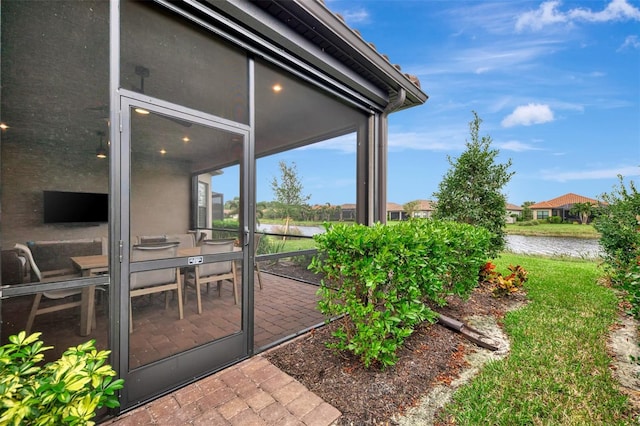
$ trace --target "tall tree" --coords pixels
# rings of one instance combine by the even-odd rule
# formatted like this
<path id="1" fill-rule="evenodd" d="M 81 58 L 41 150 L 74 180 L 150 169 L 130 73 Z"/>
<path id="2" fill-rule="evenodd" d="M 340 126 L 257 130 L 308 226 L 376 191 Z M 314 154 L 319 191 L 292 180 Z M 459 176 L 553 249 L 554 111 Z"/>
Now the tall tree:
<path id="1" fill-rule="evenodd" d="M 239 212 L 240 201 L 239 197 L 235 197 L 231 200 L 227 200 L 224 204 L 224 208 L 229 211 L 228 212 L 228 216 L 231 217 L 237 216 Z"/>
<path id="2" fill-rule="evenodd" d="M 574 203 L 569 212 L 571 214 L 576 215 L 580 218 L 581 224 L 587 224 L 589 218 L 593 212 L 593 208 L 592 204 L 588 202 L 582 203 Z"/>
<path id="3" fill-rule="evenodd" d="M 471 140 L 466 142 L 466 150 L 455 160 L 448 156 L 447 158 L 451 166 L 439 185 L 439 190 L 433 194 L 437 200 L 434 216 L 440 219 L 451 220 L 481 226 L 493 233 L 492 242 L 488 255 L 493 258 L 505 247 L 504 229 L 506 220 L 506 198 L 502 192 L 503 187 L 508 183 L 514 173 L 509 171 L 511 160 L 501 165 L 495 162 L 500 151 L 491 148 L 492 140 L 490 136 L 479 137 L 479 129 L 482 121 L 473 110 L 474 119 L 469 123 Z"/>
<path id="4" fill-rule="evenodd" d="M 403 205 L 403 209 L 409 218 L 412 218 L 417 210 L 419 204 L 419 200 L 415 200 L 406 203 Z"/>
<path id="5" fill-rule="evenodd" d="M 523 216 L 523 220 L 532 220 L 533 218 L 533 212 L 530 207 L 531 205 L 535 204 L 535 201 L 526 201 L 522 204 L 523 210 L 522 214 Z"/>
<path id="6" fill-rule="evenodd" d="M 304 208 L 311 195 L 303 195 L 303 186 L 298 176 L 297 168 L 295 162 L 292 162 L 290 166 L 284 161 L 280 161 L 279 164 L 281 175 L 280 181 L 275 177 L 273 177 L 271 184 L 275 200 L 285 219 L 285 232 L 287 234 L 291 218 L 306 212 Z"/>

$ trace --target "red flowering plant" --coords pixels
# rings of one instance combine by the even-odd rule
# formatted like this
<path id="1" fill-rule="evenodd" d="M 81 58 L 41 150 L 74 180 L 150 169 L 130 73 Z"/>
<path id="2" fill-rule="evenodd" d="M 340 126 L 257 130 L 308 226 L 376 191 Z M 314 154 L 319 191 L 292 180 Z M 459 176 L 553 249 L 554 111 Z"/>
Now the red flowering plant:
<path id="1" fill-rule="evenodd" d="M 479 281 L 482 285 L 482 283 L 492 283 L 498 274 L 496 270 L 495 272 L 496 265 L 489 261 L 479 270 Z"/>
<path id="2" fill-rule="evenodd" d="M 522 266 L 518 265 L 515 266 L 511 265 L 508 268 L 511 273 L 509 275 L 505 276 L 495 270 L 496 265 L 491 262 L 487 262 L 479 272 L 479 281 L 488 285 L 492 290 L 493 294 L 497 297 L 502 297 L 517 292 L 528 279 L 528 272 Z"/>

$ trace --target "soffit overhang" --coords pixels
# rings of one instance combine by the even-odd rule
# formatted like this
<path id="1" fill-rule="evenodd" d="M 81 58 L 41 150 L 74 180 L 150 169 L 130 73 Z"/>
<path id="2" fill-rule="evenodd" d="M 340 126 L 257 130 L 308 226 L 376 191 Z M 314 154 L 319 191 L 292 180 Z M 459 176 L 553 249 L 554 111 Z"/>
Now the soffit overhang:
<path id="1" fill-rule="evenodd" d="M 391 64 L 386 57 L 378 52 L 372 44 L 368 43 L 355 31 L 348 27 L 344 21 L 320 2 L 315 0 L 289 0 L 285 1 L 263 0 L 228 0 L 224 1 L 204 0 L 235 22 L 270 42 L 282 54 L 290 55 L 364 96 L 372 103 L 371 107 L 380 110 L 395 102 L 400 92 L 404 90 L 406 96 L 403 102 L 396 110 L 403 109 L 423 104 L 429 97 L 420 89 L 418 78 L 402 72 L 399 66 Z"/>

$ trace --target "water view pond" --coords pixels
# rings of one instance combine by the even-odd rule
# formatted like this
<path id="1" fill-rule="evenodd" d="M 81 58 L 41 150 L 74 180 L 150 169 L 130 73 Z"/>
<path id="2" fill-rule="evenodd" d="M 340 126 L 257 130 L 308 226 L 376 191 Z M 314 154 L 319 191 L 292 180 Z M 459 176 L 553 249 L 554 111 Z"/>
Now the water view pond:
<path id="1" fill-rule="evenodd" d="M 538 254 L 554 256 L 566 256 L 582 258 L 595 258 L 600 257 L 602 250 L 597 239 L 572 238 L 568 237 L 544 237 L 534 236 L 506 235 L 507 250 L 516 253 Z M 308 236 L 312 236 L 318 233 L 324 232 L 324 228 L 318 227 L 300 226 L 296 226 L 299 235 Z M 282 231 L 283 226 L 263 224 L 258 227 L 258 231 L 278 233 Z"/>
<path id="2" fill-rule="evenodd" d="M 568 238 L 570 237 L 547 237 L 533 236 L 507 235 L 507 249 L 512 252 L 517 253 L 522 253 L 577 257 L 582 258 L 596 258 L 601 256 L 602 250 L 598 239 Z"/>

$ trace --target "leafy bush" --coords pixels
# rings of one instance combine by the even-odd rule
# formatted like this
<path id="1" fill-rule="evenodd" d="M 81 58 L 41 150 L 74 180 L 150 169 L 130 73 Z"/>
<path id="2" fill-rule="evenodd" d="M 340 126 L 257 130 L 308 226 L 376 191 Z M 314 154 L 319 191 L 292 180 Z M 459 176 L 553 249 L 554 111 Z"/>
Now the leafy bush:
<path id="1" fill-rule="evenodd" d="M 640 315 L 640 281 L 637 277 L 638 267 L 638 260 L 640 256 L 640 194 L 631 180 L 628 189 L 625 185 L 622 176 L 618 176 L 621 184 L 610 193 L 602 195 L 602 200 L 606 203 L 600 207 L 597 219 L 594 223 L 594 227 L 601 234 L 600 243 L 604 252 L 604 259 L 606 263 L 609 276 L 613 284 L 618 286 L 629 294 L 636 316 Z"/>
<path id="2" fill-rule="evenodd" d="M 519 226 L 535 226 L 540 225 L 540 223 L 539 221 L 534 219 L 535 220 L 531 220 L 523 221 L 516 224 Z"/>
<path id="3" fill-rule="evenodd" d="M 261 235 L 259 239 L 257 248 L 256 249 L 256 254 L 265 254 L 270 253 L 270 245 L 269 236 L 261 234 L 256 234 L 256 236 Z"/>
<path id="4" fill-rule="evenodd" d="M 551 224 L 559 224 L 563 223 L 563 219 L 559 216 L 552 216 L 547 218 L 547 222 Z"/>
<path id="5" fill-rule="evenodd" d="M 624 277 L 624 287 L 626 291 L 628 299 L 631 305 L 631 314 L 640 319 L 640 255 L 636 260 L 628 269 Z"/>
<path id="6" fill-rule="evenodd" d="M 287 241 L 284 241 L 280 238 L 272 236 L 266 236 L 266 235 L 261 238 L 258 249 L 258 253 L 263 254 L 271 254 L 280 253 L 284 251 L 284 247 Z"/>
<path id="7" fill-rule="evenodd" d="M 340 329 L 334 335 L 339 340 L 333 347 L 354 352 L 367 368 L 373 363 L 379 363 L 383 367 L 396 363 L 396 352 L 413 330 L 414 326 L 425 320 L 433 321 L 436 314 L 424 305 L 427 299 L 444 305 L 444 295 L 451 293 L 466 297 L 477 284 L 477 272 L 485 261 L 491 235 L 486 229 L 460 223 L 425 220 L 410 220 L 390 227 L 380 224 L 370 227 L 362 225 L 325 225 L 328 232 L 314 236 L 319 251 L 309 268 L 325 276 L 318 293 L 321 297 L 319 308 L 325 315 L 336 316 L 344 315 Z"/>
<path id="8" fill-rule="evenodd" d="M 216 220 L 212 223 L 214 230 L 212 230 L 212 239 L 219 239 L 234 238 L 238 237 L 239 224 L 238 220 L 234 219 L 225 219 L 223 220 Z"/>
<path id="9" fill-rule="evenodd" d="M 104 406 L 111 408 L 119 406 L 116 391 L 123 387 L 123 379 L 111 380 L 116 374 L 110 366 L 105 364 L 110 351 L 97 351 L 93 340 L 67 350 L 58 361 L 38 366 L 44 357 L 43 352 L 52 348 L 43 346 L 43 342 L 38 339 L 41 333 L 35 333 L 28 336 L 24 331 L 9 337 L 9 343 L 0 348 L 0 425 L 94 425 L 95 410 Z"/>

